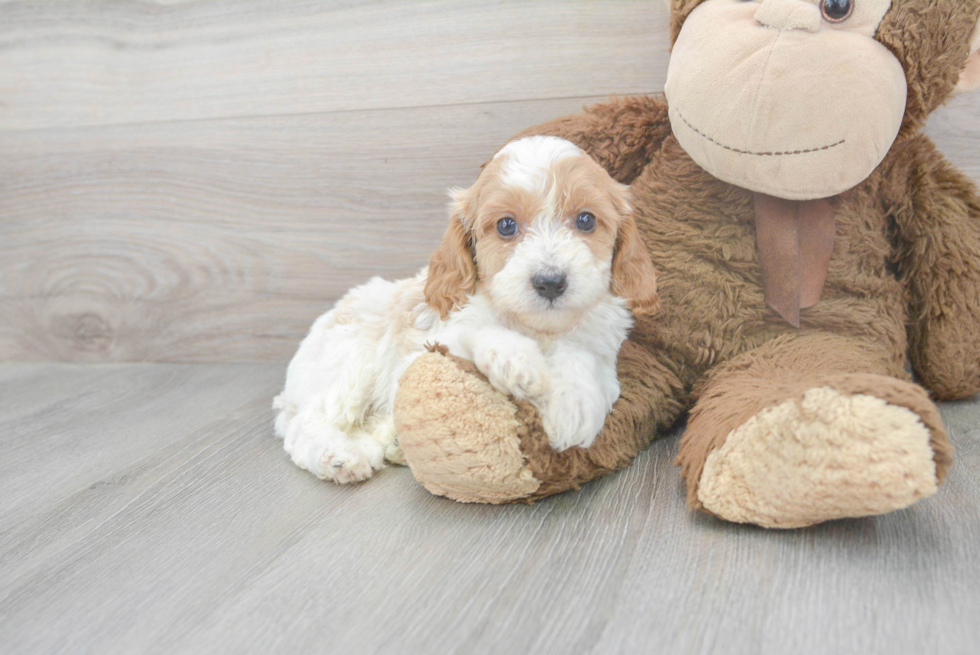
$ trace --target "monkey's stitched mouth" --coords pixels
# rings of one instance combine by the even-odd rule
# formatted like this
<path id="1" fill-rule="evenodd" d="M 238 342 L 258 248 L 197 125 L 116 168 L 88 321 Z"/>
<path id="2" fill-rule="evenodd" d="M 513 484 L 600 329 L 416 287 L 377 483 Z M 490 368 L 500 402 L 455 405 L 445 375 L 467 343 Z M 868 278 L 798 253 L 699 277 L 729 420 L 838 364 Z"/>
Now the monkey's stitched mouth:
<path id="1" fill-rule="evenodd" d="M 719 142 L 701 131 L 695 127 L 678 111 L 677 113 L 686 125 L 693 131 L 710 142 L 724 149 L 740 154 L 755 156 L 770 156 L 775 157 L 807 154 L 824 151 L 843 145 L 846 141 L 845 138 L 836 143 L 817 148 L 791 151 L 773 152 L 756 152 L 743 150 L 728 146 Z"/>

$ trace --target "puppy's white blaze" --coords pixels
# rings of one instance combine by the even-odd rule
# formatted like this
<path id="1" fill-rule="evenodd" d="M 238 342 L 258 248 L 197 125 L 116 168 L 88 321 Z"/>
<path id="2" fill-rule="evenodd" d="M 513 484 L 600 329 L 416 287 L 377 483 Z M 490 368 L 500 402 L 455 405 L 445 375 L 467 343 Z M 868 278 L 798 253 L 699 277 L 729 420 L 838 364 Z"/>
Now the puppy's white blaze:
<path id="1" fill-rule="evenodd" d="M 551 165 L 559 160 L 572 156 L 579 156 L 584 153 L 579 147 L 568 141 L 557 137 L 545 136 L 533 136 L 516 140 L 509 143 L 495 155 L 494 159 L 502 156 L 506 156 L 502 172 L 502 181 L 506 184 L 534 191 L 543 191 L 546 185 Z"/>
<path id="2" fill-rule="evenodd" d="M 489 292 L 497 306 L 517 316 L 529 327 L 547 332 L 560 332 L 570 330 L 584 313 L 595 307 L 601 300 L 609 295 L 611 262 L 596 260 L 587 244 L 562 222 L 560 218 L 542 214 L 533 221 L 525 237 L 514 249 L 503 269 L 496 274 L 489 283 Z M 541 297 L 533 288 L 532 281 L 534 275 L 549 269 L 561 271 L 567 277 L 567 287 L 564 293 L 553 301 Z"/>

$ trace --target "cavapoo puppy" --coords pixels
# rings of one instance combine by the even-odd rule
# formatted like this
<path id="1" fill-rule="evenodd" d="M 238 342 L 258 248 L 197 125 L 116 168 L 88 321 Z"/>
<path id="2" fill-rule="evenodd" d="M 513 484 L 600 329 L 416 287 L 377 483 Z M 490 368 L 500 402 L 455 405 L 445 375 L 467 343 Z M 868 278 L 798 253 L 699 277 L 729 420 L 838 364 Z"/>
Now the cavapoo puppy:
<path id="1" fill-rule="evenodd" d="M 352 290 L 315 322 L 289 366 L 283 392 L 275 400 L 275 429 L 295 463 L 320 478 L 345 483 L 363 480 L 389 462 L 403 462 L 395 433 L 392 412 L 399 377 L 429 343 L 443 344 L 453 354 L 472 361 L 499 391 L 530 401 L 540 412 L 551 446 L 557 450 L 591 446 L 620 392 L 616 368 L 617 353 L 632 324 L 632 314 L 652 314 L 657 304 L 655 272 L 631 217 L 628 190 L 576 146 L 559 138 L 538 136 L 513 141 L 496 154 L 470 189 L 453 191 L 450 224 L 427 269 L 412 278 L 392 282 L 377 278 Z"/>

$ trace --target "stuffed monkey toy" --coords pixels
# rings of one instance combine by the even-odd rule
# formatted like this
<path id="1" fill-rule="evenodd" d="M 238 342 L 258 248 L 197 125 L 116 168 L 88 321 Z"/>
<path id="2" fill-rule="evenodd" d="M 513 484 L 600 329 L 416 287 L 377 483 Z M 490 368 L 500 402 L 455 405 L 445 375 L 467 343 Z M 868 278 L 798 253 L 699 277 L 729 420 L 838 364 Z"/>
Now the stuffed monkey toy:
<path id="1" fill-rule="evenodd" d="M 433 352 L 418 359 L 403 377 L 395 411 L 400 443 L 416 477 L 432 492 L 470 503 L 530 500 L 572 488 L 628 464 L 657 434 L 689 414 L 677 457 L 691 507 L 730 521 L 785 528 L 896 511 L 934 493 L 952 464 L 952 450 L 934 401 L 964 398 L 980 392 L 980 200 L 973 182 L 946 161 L 921 130 L 929 114 L 955 95 L 980 87 L 980 0 L 671 0 L 670 29 L 674 43 L 664 98 L 636 97 L 616 100 L 526 131 L 563 137 L 585 149 L 619 181 L 631 185 L 638 230 L 658 272 L 660 312 L 638 320 L 618 359 L 622 393 L 593 447 L 556 453 L 549 448 L 534 408 L 496 393 L 470 364 Z"/>

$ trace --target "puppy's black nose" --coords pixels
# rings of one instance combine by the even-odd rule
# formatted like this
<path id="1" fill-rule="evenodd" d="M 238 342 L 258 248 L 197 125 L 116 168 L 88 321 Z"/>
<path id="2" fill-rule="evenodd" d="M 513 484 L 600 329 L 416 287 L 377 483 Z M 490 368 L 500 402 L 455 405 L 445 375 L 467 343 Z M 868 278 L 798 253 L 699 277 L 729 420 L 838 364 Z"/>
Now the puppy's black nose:
<path id="1" fill-rule="evenodd" d="M 539 295 L 549 300 L 553 300 L 563 294 L 567 287 L 567 277 L 563 272 L 552 270 L 537 273 L 531 281 L 534 288 Z"/>

